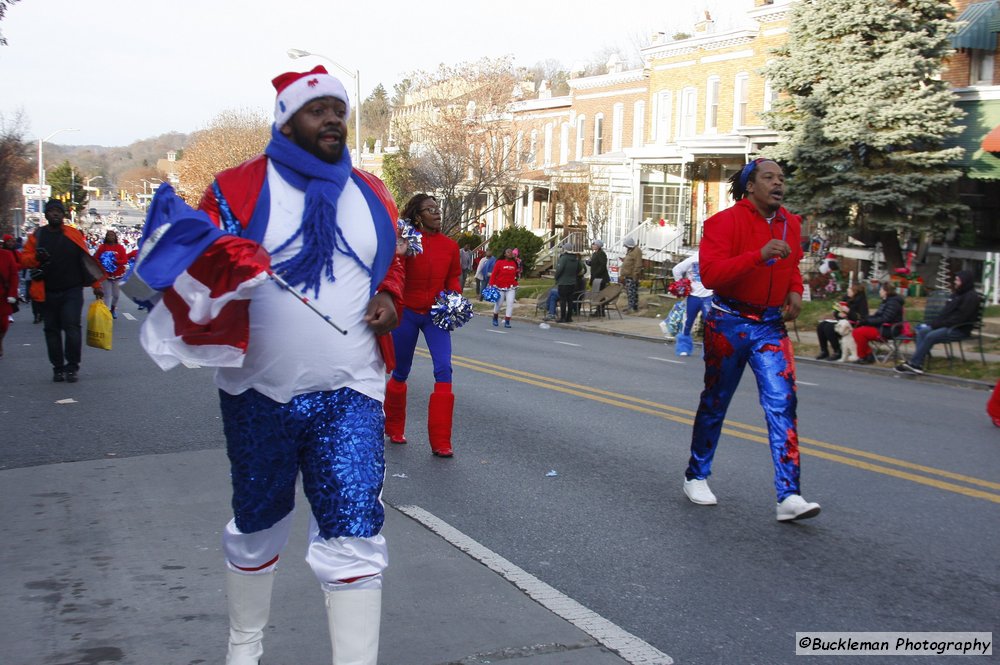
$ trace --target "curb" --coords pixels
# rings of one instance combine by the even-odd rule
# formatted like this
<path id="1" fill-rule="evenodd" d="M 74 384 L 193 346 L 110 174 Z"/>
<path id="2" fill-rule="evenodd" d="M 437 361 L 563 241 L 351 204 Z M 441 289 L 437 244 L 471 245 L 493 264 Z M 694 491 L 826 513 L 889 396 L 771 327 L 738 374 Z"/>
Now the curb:
<path id="1" fill-rule="evenodd" d="M 926 374 L 919 376 L 908 374 L 899 374 L 892 368 L 875 367 L 842 363 L 830 363 L 803 356 L 795 356 L 795 362 L 826 366 L 834 365 L 843 370 L 888 375 L 904 380 L 918 380 L 968 389 L 990 391 L 994 389 L 995 384 L 973 379 L 968 379 L 944 375 Z M 549 320 L 550 325 L 579 330 L 585 332 L 636 340 L 657 343 L 669 344 L 667 339 L 609 329 L 592 328 L 574 323 L 566 324 L 559 324 Z M 511 319 L 528 323 L 541 321 L 536 318 L 515 315 Z"/>

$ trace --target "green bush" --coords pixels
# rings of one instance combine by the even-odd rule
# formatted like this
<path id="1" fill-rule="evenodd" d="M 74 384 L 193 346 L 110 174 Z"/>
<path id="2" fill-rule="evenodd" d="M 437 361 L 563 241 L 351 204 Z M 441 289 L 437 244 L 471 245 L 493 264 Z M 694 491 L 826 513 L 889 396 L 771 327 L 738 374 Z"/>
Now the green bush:
<path id="1" fill-rule="evenodd" d="M 489 243 L 489 247 L 497 258 L 501 258 L 504 250 L 508 248 L 517 248 L 523 264 L 523 274 L 531 274 L 538 254 L 542 248 L 543 243 L 541 239 L 529 230 L 523 227 L 509 227 L 491 237 Z"/>

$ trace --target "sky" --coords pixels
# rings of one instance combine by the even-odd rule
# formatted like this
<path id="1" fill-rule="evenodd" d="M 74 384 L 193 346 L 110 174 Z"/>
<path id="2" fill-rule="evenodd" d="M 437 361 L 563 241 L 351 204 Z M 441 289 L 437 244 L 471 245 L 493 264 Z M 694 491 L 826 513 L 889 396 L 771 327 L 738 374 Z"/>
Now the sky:
<path id="1" fill-rule="evenodd" d="M 499 2 L 429 0 L 344 3 L 337 0 L 177 0 L 153 3 L 148 0 L 23 0 L 10 6 L 0 28 L 9 45 L 0 49 L 0 116 L 7 125 L 19 111 L 27 120 L 26 140 L 37 140 L 59 131 L 50 141 L 62 145 L 121 146 L 174 131 L 188 133 L 207 127 L 221 111 L 254 108 L 273 114 L 274 90 L 269 81 L 284 71 L 305 71 L 320 63 L 342 79 L 353 101 L 355 82 L 320 57 L 291 60 L 286 52 L 293 47 L 320 54 L 359 74 L 362 100 L 380 82 L 388 92 L 409 72 L 510 54 L 521 67 L 552 58 L 568 66 L 577 61 L 588 61 L 606 46 L 622 46 L 631 51 L 638 40 L 656 32 L 690 31 L 705 9 L 711 12 L 718 32 L 745 26 L 753 0 L 613 0 L 610 12 L 583 0 L 509 0 Z"/>

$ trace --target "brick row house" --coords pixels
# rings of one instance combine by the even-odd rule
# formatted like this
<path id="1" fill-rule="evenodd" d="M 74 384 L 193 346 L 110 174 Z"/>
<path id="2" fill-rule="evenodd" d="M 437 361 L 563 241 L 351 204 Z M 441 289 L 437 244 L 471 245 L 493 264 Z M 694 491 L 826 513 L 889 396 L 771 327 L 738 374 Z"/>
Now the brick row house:
<path id="1" fill-rule="evenodd" d="M 523 226 L 552 242 L 565 237 L 602 238 L 611 257 L 622 254 L 622 240 L 634 236 L 653 263 L 675 259 L 698 245 L 704 220 L 730 204 L 727 179 L 749 159 L 780 139 L 763 118 L 779 94 L 760 73 L 788 34 L 790 11 L 797 0 L 756 0 L 739 28 L 720 32 L 707 12 L 689 37 L 673 40 L 660 33 L 641 52 L 644 67 L 626 70 L 614 57 L 607 63 L 607 74 L 570 78 L 568 94 L 553 96 L 544 83 L 538 91 L 519 83 L 509 118 L 518 175 L 512 204 L 484 214 L 481 230 L 488 235 L 510 224 Z M 982 147 L 983 138 L 1000 125 L 1000 67 L 994 67 L 1000 16 L 1000 0 L 977 2 L 953 0 L 959 20 L 952 42 L 956 51 L 942 75 L 955 87 L 959 105 L 968 112 L 960 142 L 967 147 L 961 193 L 973 211 L 977 247 L 954 252 L 972 262 L 988 257 L 979 245 L 1000 246 L 1000 127 L 995 131 L 995 154 Z"/>

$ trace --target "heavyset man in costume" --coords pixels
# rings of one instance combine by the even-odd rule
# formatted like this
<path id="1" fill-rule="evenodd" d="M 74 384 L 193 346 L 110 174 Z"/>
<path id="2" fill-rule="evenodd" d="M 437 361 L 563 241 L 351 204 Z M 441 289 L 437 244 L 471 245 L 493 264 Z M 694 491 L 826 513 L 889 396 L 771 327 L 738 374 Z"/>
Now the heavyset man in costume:
<path id="1" fill-rule="evenodd" d="M 393 443 L 406 444 L 405 431 L 407 383 L 418 338 L 422 332 L 432 359 L 435 385 L 428 404 L 428 436 L 433 455 L 441 457 L 452 457 L 451 433 L 455 399 L 452 389 L 451 332 L 434 325 L 430 311 L 441 291 L 461 292 L 460 282 L 461 268 L 458 243 L 441 232 L 441 211 L 435 198 L 426 194 L 416 194 L 408 201 L 403 211 L 403 218 L 421 232 L 422 252 L 408 256 L 405 261 L 406 280 L 403 298 L 404 308 L 399 327 L 392 331 L 396 361 L 396 366 L 387 384 L 385 400 L 386 434 Z"/>
<path id="2" fill-rule="evenodd" d="M 776 162 L 757 158 L 733 176 L 731 192 L 735 205 L 708 218 L 699 250 L 701 282 L 715 292 L 705 324 L 705 387 L 701 395 L 693 429 L 690 460 L 685 475 L 684 492 L 693 503 L 712 506 L 718 502 L 707 483 L 726 413 L 747 363 L 757 379 L 760 402 L 764 410 L 775 473 L 776 517 L 780 522 L 814 517 L 820 513 L 820 504 L 806 502 L 800 495 L 794 356 L 784 323 L 800 315 L 803 287 L 798 265 L 801 258 L 800 218 L 783 208 L 784 174 Z"/>
<path id="3" fill-rule="evenodd" d="M 230 625 L 227 665 L 257 665 L 261 656 L 276 565 L 289 536 L 298 474 L 312 511 L 307 559 L 325 594 L 334 664 L 373 665 L 377 662 L 383 570 L 388 563 L 380 496 L 384 476 L 382 399 L 392 351 L 388 333 L 397 324 L 404 268 L 397 254 L 396 207 L 383 184 L 372 175 L 353 169 L 346 143 L 350 103 L 343 84 L 319 66 L 307 73 L 284 73 L 273 80 L 277 93 L 272 137 L 265 154 L 219 174 L 204 195 L 198 213 L 185 207 L 166 184 L 157 189 L 134 274 L 165 293 L 143 325 L 142 341 L 147 351 L 164 369 L 186 360 L 215 366 L 232 479 L 234 516 L 223 532 Z M 268 278 L 271 270 L 290 285 L 309 294 L 301 299 Z M 178 261 L 184 252 L 198 255 L 191 263 Z M 329 316 L 319 317 L 303 303 L 307 302 Z M 178 274 L 169 274 L 179 264 L 189 266 Z M 347 331 L 339 335 L 330 321 Z"/>

